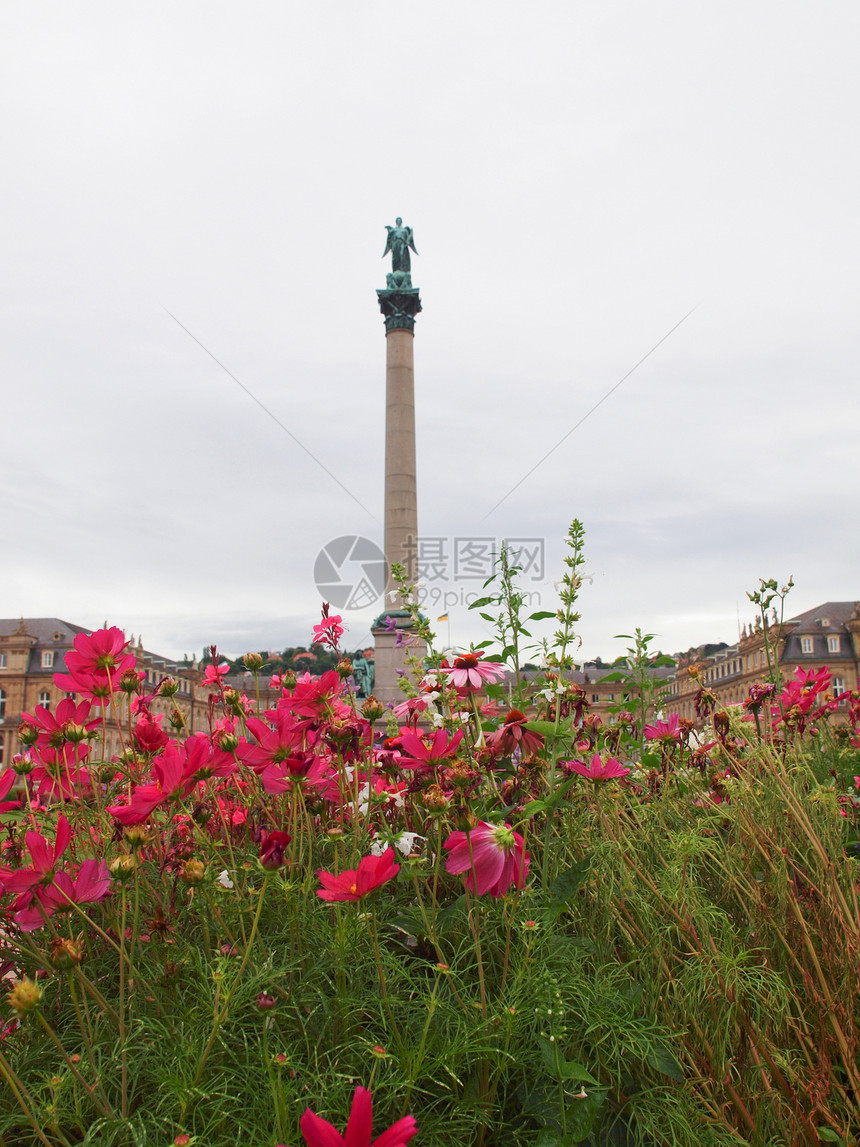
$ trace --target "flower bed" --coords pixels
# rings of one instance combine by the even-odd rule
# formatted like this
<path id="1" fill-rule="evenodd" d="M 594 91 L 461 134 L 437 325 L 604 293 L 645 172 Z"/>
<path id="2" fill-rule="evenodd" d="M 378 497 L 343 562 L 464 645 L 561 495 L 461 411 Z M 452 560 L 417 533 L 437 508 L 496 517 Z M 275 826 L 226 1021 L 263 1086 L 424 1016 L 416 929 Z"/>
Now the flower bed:
<path id="1" fill-rule="evenodd" d="M 857 846 L 860 698 L 839 699 L 848 719 L 841 734 L 827 728 L 835 707 L 825 672 L 754 690 L 746 707 L 714 713 L 704 742 L 682 721 L 622 712 L 601 724 L 570 680 L 582 531 L 574 525 L 556 636 L 545 650 L 543 678 L 528 688 L 515 676 L 513 704 L 502 705 L 502 661 L 518 667 L 522 628 L 512 570 L 503 570 L 496 594 L 477 604 L 499 622 L 499 659 L 474 650 L 447 663 L 415 615 L 431 654 L 383 738 L 376 731 L 382 707 L 353 698 L 345 665 L 318 678 L 280 679 L 277 705 L 259 713 L 253 699 L 226 691 L 216 658 L 206 672 L 213 698 L 211 731 L 188 737 L 163 731 L 120 630 L 77 636 L 62 684 L 76 698 L 27 716 L 21 732 L 28 748 L 0 778 L 3 830 L 0 962 L 8 989 L 0 1039 L 0 1142 L 7 1144 L 321 1144 L 380 1145 L 449 1144 L 850 1144 L 860 1136 L 857 987 L 860 970 Z M 338 649 L 341 621 L 325 612 L 315 636 Z M 102 748 L 108 726 L 123 736 L 123 754 L 106 762 Z"/>

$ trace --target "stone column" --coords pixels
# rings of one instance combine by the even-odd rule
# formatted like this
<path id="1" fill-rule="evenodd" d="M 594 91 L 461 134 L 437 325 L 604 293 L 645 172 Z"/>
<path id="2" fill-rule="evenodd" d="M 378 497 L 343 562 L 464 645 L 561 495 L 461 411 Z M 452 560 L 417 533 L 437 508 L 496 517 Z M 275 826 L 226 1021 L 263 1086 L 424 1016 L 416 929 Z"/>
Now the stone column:
<path id="1" fill-rule="evenodd" d="M 397 562 L 414 577 L 415 542 L 417 535 L 417 512 L 413 349 L 414 330 L 395 328 L 386 332 L 386 405 L 384 551 L 389 568 Z M 395 588 L 393 579 L 389 578 L 389 589 Z"/>
<path id="2" fill-rule="evenodd" d="M 390 569 L 394 563 L 401 564 L 411 580 L 416 578 L 414 559 L 417 536 L 417 501 L 413 346 L 415 317 L 422 309 L 418 290 L 409 284 L 376 291 L 386 327 L 386 398 L 384 552 Z M 374 694 L 382 702 L 393 705 L 405 697 L 399 687 L 400 676 L 406 669 L 407 651 L 420 656 L 420 651 L 410 640 L 411 616 L 399 599 L 392 602 L 387 592 L 383 610 L 372 626 L 375 645 L 375 665 Z M 396 590 L 396 586 L 389 574 L 388 591 Z"/>

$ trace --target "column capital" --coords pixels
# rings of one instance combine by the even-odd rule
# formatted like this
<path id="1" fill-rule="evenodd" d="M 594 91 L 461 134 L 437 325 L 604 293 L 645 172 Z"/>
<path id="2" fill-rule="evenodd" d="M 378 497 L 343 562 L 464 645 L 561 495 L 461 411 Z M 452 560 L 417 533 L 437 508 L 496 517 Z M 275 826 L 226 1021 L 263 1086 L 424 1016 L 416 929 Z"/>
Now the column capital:
<path id="1" fill-rule="evenodd" d="M 405 329 L 414 332 L 415 317 L 422 309 L 418 288 L 401 289 L 377 289 L 377 294 L 381 311 L 385 320 L 386 333 L 398 329 Z"/>

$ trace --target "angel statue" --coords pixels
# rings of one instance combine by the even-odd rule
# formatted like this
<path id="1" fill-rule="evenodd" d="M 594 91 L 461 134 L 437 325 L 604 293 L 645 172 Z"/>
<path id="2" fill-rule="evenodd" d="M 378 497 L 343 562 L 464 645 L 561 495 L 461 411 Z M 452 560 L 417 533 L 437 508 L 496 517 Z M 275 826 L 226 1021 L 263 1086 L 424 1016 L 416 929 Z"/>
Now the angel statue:
<path id="1" fill-rule="evenodd" d="M 411 288 L 411 260 L 409 252 L 410 248 L 417 255 L 417 250 L 414 244 L 413 229 L 408 226 L 402 226 L 402 217 L 397 217 L 395 227 L 386 225 L 388 235 L 383 257 L 391 250 L 392 256 L 392 273 L 387 276 L 389 287 Z"/>

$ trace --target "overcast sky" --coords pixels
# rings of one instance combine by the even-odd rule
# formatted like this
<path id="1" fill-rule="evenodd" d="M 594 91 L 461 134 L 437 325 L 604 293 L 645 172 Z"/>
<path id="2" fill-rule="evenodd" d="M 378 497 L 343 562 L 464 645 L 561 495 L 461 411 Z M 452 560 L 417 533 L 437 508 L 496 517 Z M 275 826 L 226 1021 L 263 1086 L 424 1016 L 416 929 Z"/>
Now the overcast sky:
<path id="1" fill-rule="evenodd" d="M 4 5 L 0 25 L 3 404 L 0 464 L 0 616 L 58 616 L 81 625 L 118 624 L 169 656 L 217 642 L 226 654 L 305 643 L 320 608 L 312 570 L 318 550 L 340 534 L 382 539 L 385 339 L 374 290 L 385 285 L 385 227 L 399 214 L 415 231 L 414 279 L 425 305 L 415 327 L 420 534 L 456 538 L 545 537 L 545 575 L 526 586 L 552 609 L 569 519 L 585 522 L 588 575 L 581 602 L 584 657 L 621 651 L 611 636 L 643 626 L 667 652 L 711 640 L 734 640 L 759 577 L 796 578 L 788 613 L 860 596 L 856 477 L 858 425 L 858 36 L 857 3 L 559 0 L 391 2 L 33 3 Z M 455 579 L 451 560 L 427 613 L 450 612 L 452 641 L 468 644 L 487 634 L 461 600 L 480 583 Z M 495 511 L 487 512 L 693 308 L 697 309 Z M 376 606 L 347 614 L 349 647 L 366 643 Z M 164 311 L 166 307 L 305 447 L 310 456 Z M 310 455 L 353 492 L 353 501 Z"/>

